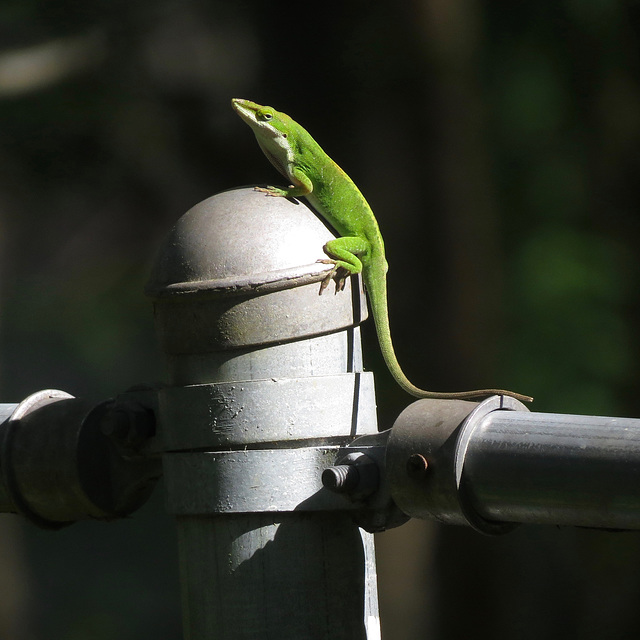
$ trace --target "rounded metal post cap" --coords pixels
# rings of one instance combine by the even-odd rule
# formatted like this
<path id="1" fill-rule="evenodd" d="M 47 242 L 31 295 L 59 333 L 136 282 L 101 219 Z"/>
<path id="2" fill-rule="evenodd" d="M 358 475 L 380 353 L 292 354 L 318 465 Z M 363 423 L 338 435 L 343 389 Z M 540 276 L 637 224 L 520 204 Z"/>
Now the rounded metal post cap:
<path id="1" fill-rule="evenodd" d="M 337 296 L 319 294 L 320 283 L 329 267 L 316 261 L 324 256 L 323 245 L 334 237 L 322 220 L 303 202 L 292 199 L 270 197 L 249 187 L 221 192 L 196 205 L 180 218 L 169 234 L 157 258 L 145 291 L 155 302 L 157 328 L 166 353 L 199 353 L 256 345 L 270 344 L 337 331 L 360 323 L 367 315 L 361 291 L 355 305 L 350 294 L 350 285 L 359 281 L 351 277 L 346 291 Z"/>

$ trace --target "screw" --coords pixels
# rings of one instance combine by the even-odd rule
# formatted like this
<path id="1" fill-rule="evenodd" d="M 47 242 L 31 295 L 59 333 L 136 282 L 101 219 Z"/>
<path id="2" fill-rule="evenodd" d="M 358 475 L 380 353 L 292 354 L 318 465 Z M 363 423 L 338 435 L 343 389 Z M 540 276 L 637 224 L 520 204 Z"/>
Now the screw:
<path id="1" fill-rule="evenodd" d="M 409 456 L 406 467 L 408 476 L 417 479 L 422 478 L 426 474 L 428 467 L 428 463 L 426 459 L 423 455 L 417 453 Z"/>

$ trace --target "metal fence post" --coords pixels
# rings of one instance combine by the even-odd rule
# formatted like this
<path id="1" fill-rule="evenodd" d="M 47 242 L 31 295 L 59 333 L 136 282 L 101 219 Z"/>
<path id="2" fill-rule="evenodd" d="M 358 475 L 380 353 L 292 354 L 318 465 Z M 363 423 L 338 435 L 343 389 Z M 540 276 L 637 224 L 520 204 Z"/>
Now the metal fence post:
<path id="1" fill-rule="evenodd" d="M 282 639 L 355 640 L 380 638 L 373 537 L 353 524 L 350 502 L 321 486 L 321 470 L 334 463 L 341 449 L 356 437 L 377 432 L 372 375 L 363 373 L 358 324 L 367 313 L 360 290 L 318 296 L 319 282 L 327 266 L 314 264 L 324 243 L 332 236 L 320 220 L 302 203 L 266 196 L 247 188 L 220 193 L 194 207 L 178 221 L 161 250 L 146 289 L 153 301 L 157 330 L 169 369 L 169 385 L 159 391 L 159 431 L 169 511 L 175 514 L 178 530 L 185 636 L 189 640 Z"/>

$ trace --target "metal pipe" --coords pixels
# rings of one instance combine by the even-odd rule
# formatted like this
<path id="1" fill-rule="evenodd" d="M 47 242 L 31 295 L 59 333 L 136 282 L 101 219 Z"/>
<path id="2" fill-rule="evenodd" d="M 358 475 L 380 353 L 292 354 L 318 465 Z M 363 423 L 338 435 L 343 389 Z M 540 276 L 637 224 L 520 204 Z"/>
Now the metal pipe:
<path id="1" fill-rule="evenodd" d="M 486 534 L 504 533 L 519 523 L 566 525 L 611 529 L 640 529 L 640 419 L 537 413 L 530 413 L 524 405 L 510 398 L 495 396 L 480 403 L 438 400 L 419 400 L 405 409 L 389 432 L 386 454 L 386 475 L 392 497 L 403 512 L 413 517 L 432 518 L 451 524 L 467 524 Z"/>
<path id="2" fill-rule="evenodd" d="M 18 405 L 17 403 L 7 403 L 9 404 L 2 403 L 0 406 L 0 424 L 2 424 L 11 417 Z"/>
<path id="3" fill-rule="evenodd" d="M 160 460 L 146 455 L 142 448 L 151 438 L 154 429 L 152 409 L 138 402 L 156 396 L 154 391 L 124 394 L 118 399 L 95 404 L 60 391 L 48 389 L 34 393 L 18 404 L 0 404 L 0 512 L 18 513 L 42 528 L 57 529 L 86 518 L 110 520 L 128 515 L 147 500 L 160 474 Z"/>
<path id="4" fill-rule="evenodd" d="M 0 405 L 0 434 L 6 433 L 7 423 L 18 406 L 17 403 L 4 403 Z M 0 482 L 0 512 L 4 513 L 16 511 L 6 486 L 5 482 Z M 0 464 L 0 474 L 3 472 Z"/>
<path id="5" fill-rule="evenodd" d="M 464 457 L 461 480 L 462 486 L 477 513 L 487 520 L 619 529 L 640 529 L 640 420 L 636 419 L 507 411 L 494 411 L 483 417 L 473 428 Z"/>

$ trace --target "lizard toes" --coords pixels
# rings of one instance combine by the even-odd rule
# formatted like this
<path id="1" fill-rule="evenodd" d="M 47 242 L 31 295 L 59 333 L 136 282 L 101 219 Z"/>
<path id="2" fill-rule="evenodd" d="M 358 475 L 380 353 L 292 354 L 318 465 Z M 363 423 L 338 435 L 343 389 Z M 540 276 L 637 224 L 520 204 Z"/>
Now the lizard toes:
<path id="1" fill-rule="evenodd" d="M 347 270 L 342 267 L 338 267 L 335 271 L 333 277 L 336 283 L 335 292 L 336 293 L 345 289 L 347 277 L 351 274 Z"/>
<path id="2" fill-rule="evenodd" d="M 259 192 L 264 193 L 269 196 L 276 197 L 280 197 L 282 194 L 274 187 L 269 186 L 267 187 L 261 187 L 255 186 L 254 190 Z"/>
<path id="3" fill-rule="evenodd" d="M 319 295 L 321 295 L 328 286 L 331 281 L 333 276 L 332 272 L 328 272 L 330 273 L 321 281 L 321 283 L 319 291 Z"/>

